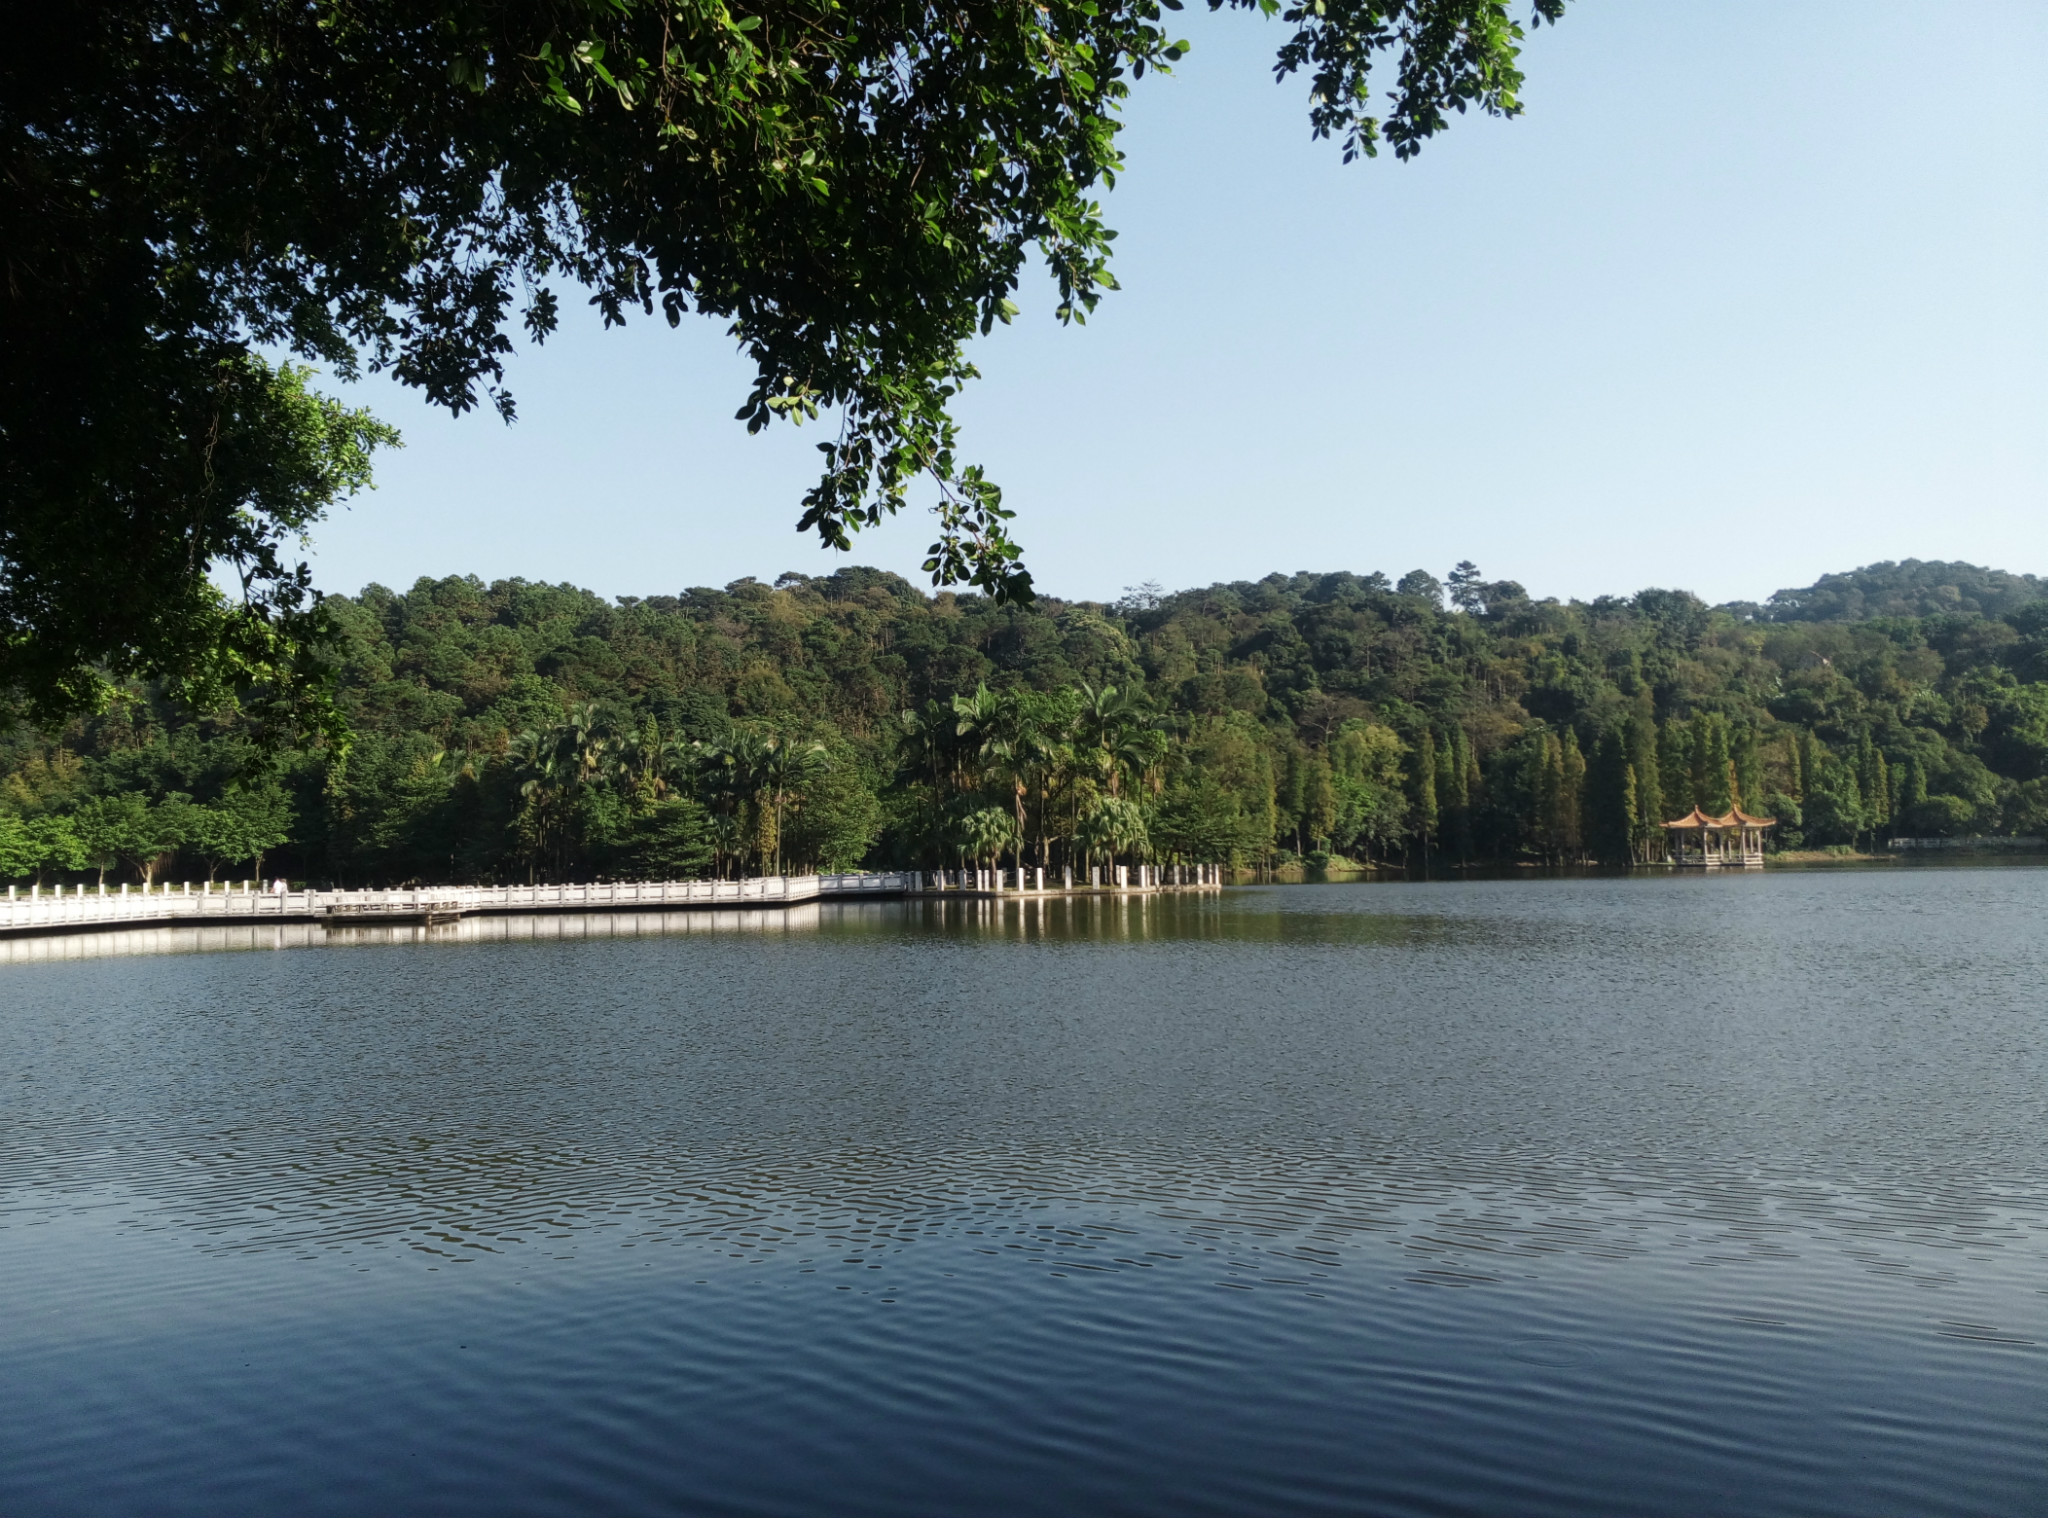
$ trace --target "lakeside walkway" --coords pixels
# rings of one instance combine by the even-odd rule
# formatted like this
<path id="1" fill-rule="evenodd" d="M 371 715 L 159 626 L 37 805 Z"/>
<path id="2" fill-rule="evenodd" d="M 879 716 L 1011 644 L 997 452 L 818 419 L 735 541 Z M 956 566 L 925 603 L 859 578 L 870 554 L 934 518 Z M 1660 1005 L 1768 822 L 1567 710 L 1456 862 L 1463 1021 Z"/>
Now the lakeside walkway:
<path id="1" fill-rule="evenodd" d="M 182 926 L 300 922 L 331 926 L 450 921 L 466 916 L 688 910 L 763 910 L 824 901 L 938 896 L 1023 897 L 1216 889 L 1221 873 L 1213 866 L 1151 866 L 1101 871 L 1099 885 L 1047 879 L 1044 871 L 914 871 L 674 882 L 641 882 L 265 892 L 248 888 L 213 890 L 182 884 L 147 890 L 93 888 L 11 889 L 0 905 L 0 937 Z"/>

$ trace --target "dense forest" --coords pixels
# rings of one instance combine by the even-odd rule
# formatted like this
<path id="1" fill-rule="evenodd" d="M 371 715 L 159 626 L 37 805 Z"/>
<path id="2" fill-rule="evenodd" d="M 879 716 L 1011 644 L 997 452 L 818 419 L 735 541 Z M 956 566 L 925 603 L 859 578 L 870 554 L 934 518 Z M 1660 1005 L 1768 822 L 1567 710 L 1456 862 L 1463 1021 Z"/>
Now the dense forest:
<path id="1" fill-rule="evenodd" d="M 682 877 L 910 864 L 1164 862 L 1630 863 L 1661 851 L 1660 823 L 1695 806 L 1776 816 L 1776 848 L 1869 847 L 1893 837 L 2048 833 L 2048 581 L 1970 566 L 1905 560 L 1838 575 L 1760 603 L 1711 607 L 1681 589 L 1560 603 L 1461 564 L 1446 577 L 1306 573 L 1166 594 L 1146 586 L 1109 605 L 1042 598 L 1026 608 L 920 588 L 866 568 L 612 602 L 568 586 L 452 578 L 332 600 L 340 699 L 355 736 L 349 750 L 267 755 L 234 720 L 178 713 L 154 690 L 132 686 L 101 715 L 52 732 L 0 727 L 0 879 L 41 882 L 269 875 L 343 884 Z"/>

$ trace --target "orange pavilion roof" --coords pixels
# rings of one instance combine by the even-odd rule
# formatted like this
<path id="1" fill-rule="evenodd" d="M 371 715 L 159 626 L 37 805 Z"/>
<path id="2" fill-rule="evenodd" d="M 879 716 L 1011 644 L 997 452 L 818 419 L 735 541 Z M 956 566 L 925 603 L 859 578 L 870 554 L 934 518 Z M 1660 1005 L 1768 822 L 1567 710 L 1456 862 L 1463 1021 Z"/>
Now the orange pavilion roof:
<path id="1" fill-rule="evenodd" d="M 1724 815 L 1716 817 L 1705 813 L 1696 806 L 1686 816 L 1661 824 L 1668 829 L 1733 829 L 1741 827 L 1774 827 L 1776 819 L 1751 815 L 1735 808 Z"/>

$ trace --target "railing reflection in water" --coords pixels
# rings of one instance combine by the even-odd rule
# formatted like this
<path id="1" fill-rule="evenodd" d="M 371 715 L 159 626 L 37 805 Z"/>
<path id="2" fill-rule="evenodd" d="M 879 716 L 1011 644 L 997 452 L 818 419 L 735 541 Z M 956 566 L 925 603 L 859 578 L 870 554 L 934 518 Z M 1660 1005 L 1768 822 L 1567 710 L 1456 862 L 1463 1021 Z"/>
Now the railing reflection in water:
<path id="1" fill-rule="evenodd" d="M 450 945 L 744 933 L 815 932 L 822 908 L 814 902 L 756 910 L 541 914 L 498 917 L 470 917 L 444 924 L 378 924 L 331 927 L 309 922 L 211 924 L 0 939 L 0 965 L 173 954 L 276 950 L 313 947 L 418 944 Z"/>
<path id="2" fill-rule="evenodd" d="M 786 934 L 820 930 L 885 931 L 911 926 L 1009 941 L 1134 941 L 1230 937 L 1214 895 L 1107 894 L 994 897 L 967 895 L 883 901 L 816 902 L 712 913 L 689 910 L 472 916 L 436 925 L 395 923 L 331 926 L 316 922 L 224 922 L 0 939 L 0 966 L 156 955 L 260 951 L 342 946 L 451 945 L 765 933 Z"/>

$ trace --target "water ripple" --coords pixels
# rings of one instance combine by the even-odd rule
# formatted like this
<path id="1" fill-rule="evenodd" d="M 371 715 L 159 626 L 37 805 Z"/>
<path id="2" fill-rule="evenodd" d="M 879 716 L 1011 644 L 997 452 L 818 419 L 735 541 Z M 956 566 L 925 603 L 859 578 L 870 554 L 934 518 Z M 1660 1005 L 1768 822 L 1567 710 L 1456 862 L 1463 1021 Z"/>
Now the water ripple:
<path id="1" fill-rule="evenodd" d="M 578 922 L 575 931 L 307 940 L 293 954 L 53 952 L 0 969 L 0 1254 L 12 1309 L 0 1326 L 0 1506 L 9 1511 L 1287 1512 L 2026 1511 L 2048 1490 L 2038 1430 L 2048 1399 L 2048 1164 L 2038 922 L 2048 871 L 1846 877 L 1258 892 L 1187 903 L 856 907 L 772 926 Z M 1654 945 L 1731 939 L 1747 946 L 1669 996 Z"/>

